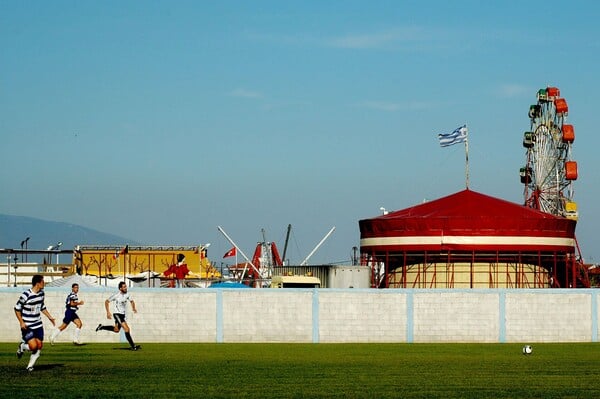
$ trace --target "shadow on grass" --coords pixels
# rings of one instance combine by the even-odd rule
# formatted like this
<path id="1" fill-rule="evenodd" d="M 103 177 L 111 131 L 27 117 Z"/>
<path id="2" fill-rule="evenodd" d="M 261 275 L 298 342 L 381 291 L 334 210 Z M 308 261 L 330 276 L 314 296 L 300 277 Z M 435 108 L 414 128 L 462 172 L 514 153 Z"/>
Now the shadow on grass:
<path id="1" fill-rule="evenodd" d="M 54 363 L 52 364 L 44 364 L 34 365 L 34 371 L 53 370 L 53 369 L 65 367 L 66 366 L 62 363 Z"/>

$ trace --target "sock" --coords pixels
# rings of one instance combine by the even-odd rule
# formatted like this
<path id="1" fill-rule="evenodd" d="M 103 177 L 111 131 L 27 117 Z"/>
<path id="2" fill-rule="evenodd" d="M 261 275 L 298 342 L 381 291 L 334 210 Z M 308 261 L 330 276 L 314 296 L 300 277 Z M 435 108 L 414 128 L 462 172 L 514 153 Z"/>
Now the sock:
<path id="1" fill-rule="evenodd" d="M 131 347 L 134 347 L 135 345 L 133 340 L 129 332 L 125 332 L 125 336 Z"/>
<path id="2" fill-rule="evenodd" d="M 114 326 L 103 326 L 99 329 L 101 330 L 105 330 L 108 331 L 115 332 L 114 330 Z"/>
<path id="3" fill-rule="evenodd" d="M 51 341 L 55 340 L 58 335 L 60 334 L 61 330 L 57 328 L 52 332 L 50 339 Z"/>
<path id="4" fill-rule="evenodd" d="M 21 351 L 30 351 L 29 345 L 27 343 L 23 342 L 21 344 Z"/>
<path id="5" fill-rule="evenodd" d="M 74 332 L 73 337 L 74 342 L 79 342 L 79 337 L 81 330 L 80 328 L 76 328 Z"/>
<path id="6" fill-rule="evenodd" d="M 34 352 L 33 351 L 30 357 L 29 364 L 28 362 L 27 368 L 33 367 L 33 366 L 41 354 L 41 350 L 38 350 Z"/>

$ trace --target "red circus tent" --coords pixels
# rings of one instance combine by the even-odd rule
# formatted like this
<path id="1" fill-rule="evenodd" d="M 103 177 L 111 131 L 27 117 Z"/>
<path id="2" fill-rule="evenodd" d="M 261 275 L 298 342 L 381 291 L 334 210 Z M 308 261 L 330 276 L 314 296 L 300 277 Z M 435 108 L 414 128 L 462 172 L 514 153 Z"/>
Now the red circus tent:
<path id="1" fill-rule="evenodd" d="M 359 221 L 361 236 L 361 249 L 426 249 L 430 250 L 463 249 L 471 250 L 500 249 L 521 250 L 545 248 L 549 250 L 574 250 L 576 221 L 559 217 L 520 205 L 469 190 L 465 190 L 439 199 L 370 219 Z"/>
<path id="2" fill-rule="evenodd" d="M 529 256 L 529 260 L 544 257 L 545 264 L 540 266 L 548 268 L 547 254 L 554 255 L 552 263 L 556 264 L 556 253 L 560 263 L 575 258 L 576 243 L 575 234 L 576 221 L 546 213 L 521 205 L 466 189 L 442 198 L 368 219 L 359 220 L 362 258 L 386 263 L 388 273 L 392 268 L 402 267 L 407 268 L 410 263 L 445 262 L 460 255 L 469 258 L 471 263 L 476 263 L 486 257 L 485 262 L 489 262 L 490 254 L 497 259 L 507 258 L 506 254 L 516 254 L 518 259 Z M 574 278 L 570 276 L 556 279 L 571 286 Z"/>

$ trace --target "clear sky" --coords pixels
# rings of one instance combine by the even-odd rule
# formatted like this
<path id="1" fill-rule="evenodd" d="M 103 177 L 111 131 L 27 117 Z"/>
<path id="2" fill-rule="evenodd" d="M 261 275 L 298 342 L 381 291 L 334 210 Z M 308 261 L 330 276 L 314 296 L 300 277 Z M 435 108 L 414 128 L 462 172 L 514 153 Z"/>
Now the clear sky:
<path id="1" fill-rule="evenodd" d="M 216 228 L 220 225 L 249 257 L 264 228 L 267 240 L 283 248 L 287 226 L 293 225 L 288 257 L 293 263 L 302 261 L 333 226 L 335 231 L 308 263 L 350 261 L 353 246 L 359 246 L 359 220 L 380 215 L 380 207 L 395 211 L 465 189 L 465 146 L 440 147 L 436 135 L 469 124 L 470 189 L 517 203 L 524 202 L 518 169 L 524 165 L 523 131 L 529 130 L 528 110 L 539 88 L 556 85 L 569 103 L 568 121 L 575 126 L 574 158 L 580 167 L 574 193 L 581 214 L 576 233 L 586 261 L 600 262 L 597 233 L 600 217 L 599 133 L 593 125 L 599 113 L 600 3 L 593 1 L 391 1 L 0 1 L 0 213 L 77 224 L 152 245 L 212 243 L 208 256 L 218 262 L 231 245 Z"/>

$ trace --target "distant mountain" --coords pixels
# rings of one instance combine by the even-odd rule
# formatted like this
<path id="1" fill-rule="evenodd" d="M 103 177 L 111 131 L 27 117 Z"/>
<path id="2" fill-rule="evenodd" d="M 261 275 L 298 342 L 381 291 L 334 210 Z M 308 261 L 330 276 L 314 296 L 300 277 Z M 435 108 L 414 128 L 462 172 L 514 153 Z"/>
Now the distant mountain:
<path id="1" fill-rule="evenodd" d="M 27 249 L 44 250 L 50 246 L 62 242 L 60 249 L 68 250 L 73 248 L 77 245 L 121 245 L 125 244 L 136 245 L 140 244 L 129 239 L 68 223 L 49 221 L 23 216 L 15 216 L 0 214 L 0 248 L 21 249 L 21 244 L 28 236 Z M 0 259 L 1 263 L 5 259 Z"/>

